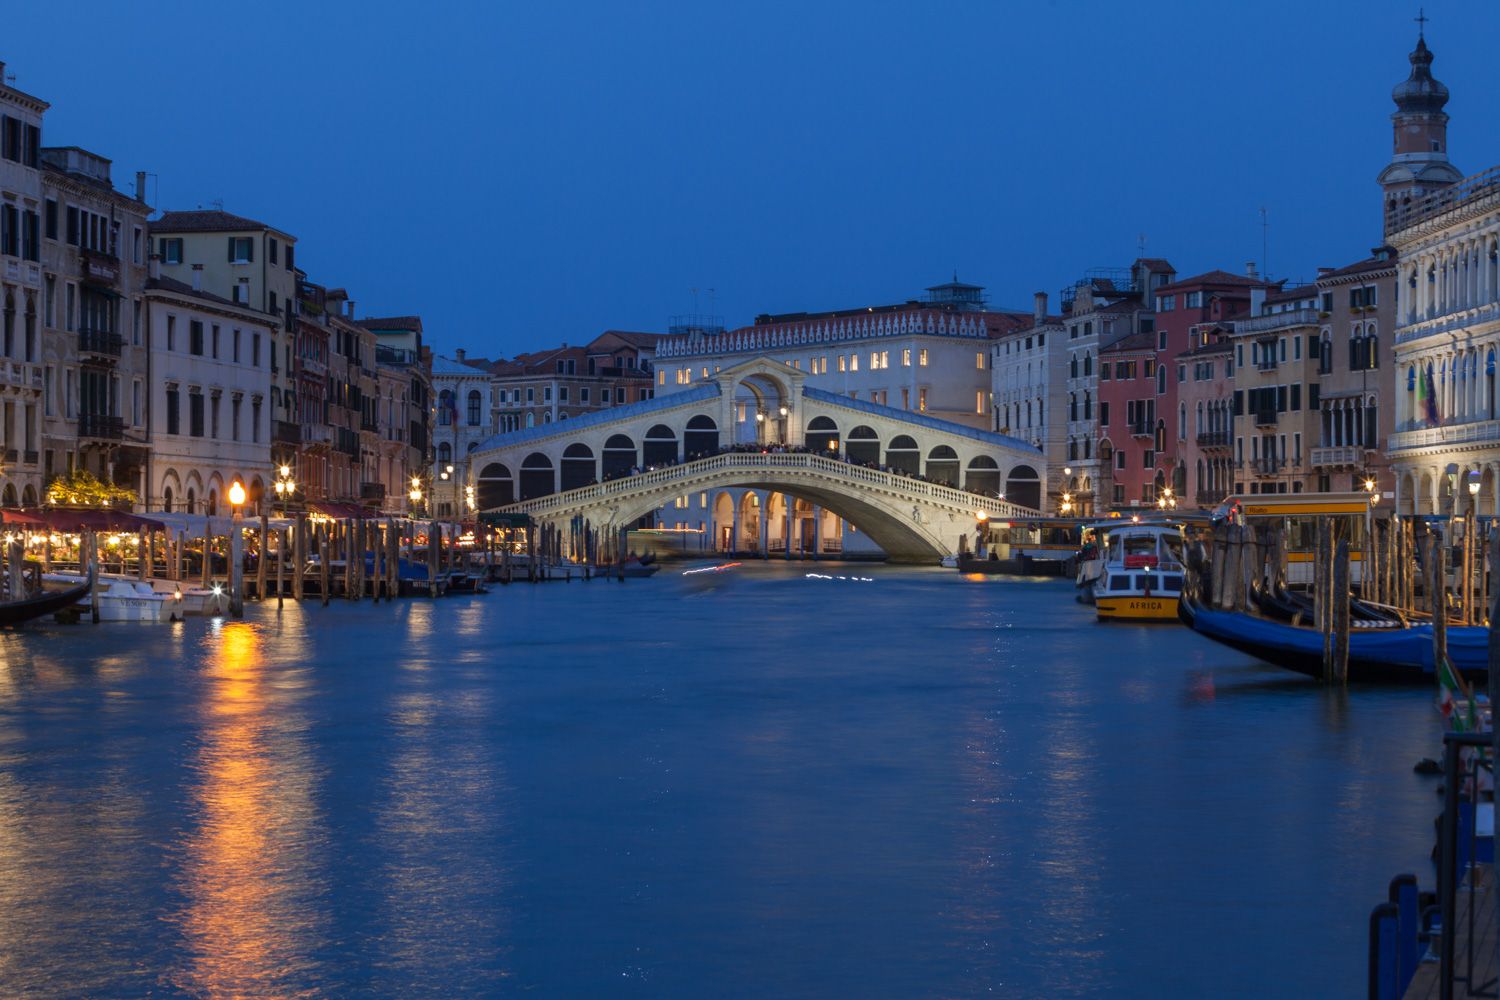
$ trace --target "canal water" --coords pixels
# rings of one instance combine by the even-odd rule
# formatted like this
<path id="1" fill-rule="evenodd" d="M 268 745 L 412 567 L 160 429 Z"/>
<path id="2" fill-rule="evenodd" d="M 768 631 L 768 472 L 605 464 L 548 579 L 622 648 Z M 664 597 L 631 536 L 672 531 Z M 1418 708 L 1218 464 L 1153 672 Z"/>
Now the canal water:
<path id="1" fill-rule="evenodd" d="M 1426 885 L 1436 795 L 1411 765 L 1438 749 L 1439 719 L 1426 689 L 1327 691 L 1171 626 L 1097 626 L 1062 583 L 962 578 L 951 571 L 775 563 L 689 576 L 670 566 L 651 580 L 520 587 L 442 601 L 247 609 L 245 621 L 194 620 L 177 626 L 52 626 L 0 635 L 0 991 L 7 995 L 269 995 L 739 997 L 1364 996 L 1366 916 L 1395 872 L 1417 871 Z"/>

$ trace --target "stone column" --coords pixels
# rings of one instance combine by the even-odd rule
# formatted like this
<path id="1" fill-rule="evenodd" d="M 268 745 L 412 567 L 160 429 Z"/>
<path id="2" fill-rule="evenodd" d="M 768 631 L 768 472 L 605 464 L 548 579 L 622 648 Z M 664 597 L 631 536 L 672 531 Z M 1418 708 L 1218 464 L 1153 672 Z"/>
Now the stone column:
<path id="1" fill-rule="evenodd" d="M 733 505 L 732 526 L 732 531 L 729 550 L 732 553 L 737 550 L 740 544 L 740 534 L 741 528 L 739 503 L 737 502 Z"/>
<path id="2" fill-rule="evenodd" d="M 756 493 L 760 501 L 758 506 L 759 518 L 759 540 L 760 554 L 763 558 L 769 555 L 769 531 L 768 508 L 769 492 L 765 493 Z"/>
<path id="3" fill-rule="evenodd" d="M 813 548 L 813 555 L 815 559 L 821 556 L 822 522 L 823 518 L 823 509 L 819 506 L 813 506 L 813 523 L 814 527 Z"/>
<path id="4" fill-rule="evenodd" d="M 784 512 L 784 558 L 790 560 L 792 552 L 792 534 L 794 499 L 788 495 L 783 494 Z"/>

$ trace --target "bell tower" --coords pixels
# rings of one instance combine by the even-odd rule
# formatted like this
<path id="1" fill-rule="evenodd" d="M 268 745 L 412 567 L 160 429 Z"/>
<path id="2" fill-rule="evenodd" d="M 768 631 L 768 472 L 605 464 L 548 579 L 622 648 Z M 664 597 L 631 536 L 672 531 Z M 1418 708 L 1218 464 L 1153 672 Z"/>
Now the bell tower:
<path id="1" fill-rule="evenodd" d="M 1392 96 L 1397 108 L 1391 117 L 1393 124 L 1393 158 L 1377 177 L 1383 189 L 1383 205 L 1387 233 L 1391 230 L 1393 221 L 1409 206 L 1435 191 L 1458 182 L 1464 176 L 1448 160 L 1446 128 L 1449 117 L 1443 110 L 1449 98 L 1449 90 L 1431 75 L 1433 55 L 1425 42 L 1425 15 L 1419 15 L 1419 39 L 1409 57 L 1411 68 L 1409 77 L 1393 89 Z"/>

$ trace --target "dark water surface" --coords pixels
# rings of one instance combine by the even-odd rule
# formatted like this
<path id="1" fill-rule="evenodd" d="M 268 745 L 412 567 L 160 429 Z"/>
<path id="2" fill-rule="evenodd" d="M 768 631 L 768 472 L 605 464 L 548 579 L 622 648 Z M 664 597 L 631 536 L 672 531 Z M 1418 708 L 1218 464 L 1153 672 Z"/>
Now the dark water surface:
<path id="1" fill-rule="evenodd" d="M 0 636 L 0 994 L 13 995 L 469 995 L 735 997 L 1364 996 L 1366 916 L 1395 872 L 1413 869 L 1431 886 L 1427 853 L 1438 799 L 1411 764 L 1438 749 L 1439 719 L 1426 689 L 1326 691 L 1173 627 L 1099 627 L 1060 583 L 962 579 L 950 571 L 819 567 L 870 581 L 806 578 L 806 566 L 771 565 L 687 578 L 671 567 L 649 581 L 510 587 L 479 598 L 251 609 L 243 622 L 195 620 L 176 626 L 57 626 Z"/>

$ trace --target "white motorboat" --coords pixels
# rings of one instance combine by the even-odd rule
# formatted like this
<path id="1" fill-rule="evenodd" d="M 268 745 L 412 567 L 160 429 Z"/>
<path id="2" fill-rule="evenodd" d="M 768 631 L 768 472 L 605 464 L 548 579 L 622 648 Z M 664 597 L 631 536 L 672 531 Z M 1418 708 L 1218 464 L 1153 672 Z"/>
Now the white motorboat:
<path id="1" fill-rule="evenodd" d="M 78 603 L 77 607 L 92 615 L 92 601 L 98 599 L 99 622 L 167 622 L 183 618 L 182 601 L 171 594 L 156 592 L 151 584 L 137 579 L 115 576 L 101 576 L 94 593 Z M 84 579 L 83 575 L 67 573 L 43 574 L 43 581 L 74 587 Z"/>

